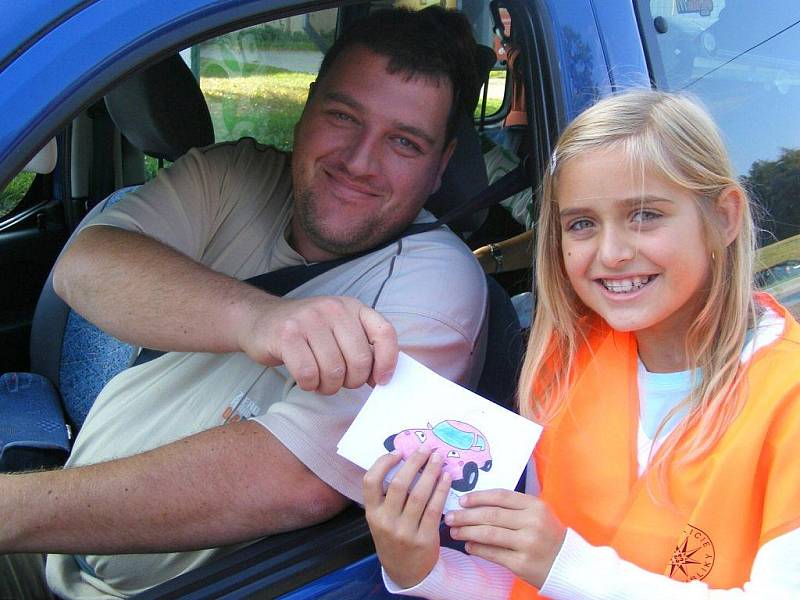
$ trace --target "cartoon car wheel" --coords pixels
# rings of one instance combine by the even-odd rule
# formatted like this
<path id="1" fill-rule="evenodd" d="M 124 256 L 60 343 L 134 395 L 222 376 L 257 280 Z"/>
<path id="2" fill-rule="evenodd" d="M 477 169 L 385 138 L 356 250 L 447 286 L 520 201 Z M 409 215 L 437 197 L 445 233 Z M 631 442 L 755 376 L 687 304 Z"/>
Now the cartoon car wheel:
<path id="1" fill-rule="evenodd" d="M 473 462 L 467 462 L 463 468 L 463 478 L 459 480 L 454 480 L 451 484 L 452 489 L 459 492 L 469 492 L 475 487 L 478 477 L 478 466 Z"/>
<path id="2" fill-rule="evenodd" d="M 480 469 L 485 472 L 487 472 L 491 469 L 492 465 L 492 459 L 488 459 Z"/>
<path id="3" fill-rule="evenodd" d="M 396 434 L 391 434 L 393 435 L 388 436 L 383 443 L 383 444 L 387 451 L 393 451 L 395 448 L 394 440 L 396 436 Z"/>

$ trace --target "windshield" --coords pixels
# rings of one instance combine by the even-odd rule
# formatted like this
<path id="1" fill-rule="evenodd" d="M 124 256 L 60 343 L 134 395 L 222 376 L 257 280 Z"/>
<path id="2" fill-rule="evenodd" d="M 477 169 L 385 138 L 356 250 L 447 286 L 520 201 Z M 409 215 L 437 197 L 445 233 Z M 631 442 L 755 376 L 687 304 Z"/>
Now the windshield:
<path id="1" fill-rule="evenodd" d="M 456 428 L 449 423 L 445 421 L 435 426 L 432 430 L 437 437 L 451 446 L 460 449 L 468 449 L 473 446 L 474 434 L 470 432 L 465 432 Z"/>
<path id="2" fill-rule="evenodd" d="M 761 284 L 800 315 L 800 271 L 796 266 L 800 258 L 800 86 L 800 1 L 789 0 L 638 0 L 637 6 L 655 81 L 660 89 L 687 91 L 697 96 L 708 108 L 721 129 L 735 168 L 752 197 L 761 207 L 759 218 L 761 252 L 758 258 Z"/>

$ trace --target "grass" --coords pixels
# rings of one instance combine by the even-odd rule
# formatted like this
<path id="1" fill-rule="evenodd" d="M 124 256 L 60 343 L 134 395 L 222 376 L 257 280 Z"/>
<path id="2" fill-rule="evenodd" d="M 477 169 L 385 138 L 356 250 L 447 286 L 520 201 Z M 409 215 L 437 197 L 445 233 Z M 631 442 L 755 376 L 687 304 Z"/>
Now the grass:
<path id="1" fill-rule="evenodd" d="M 201 87 L 209 105 L 217 141 L 235 140 L 247 136 L 253 137 L 260 142 L 290 151 L 293 144 L 293 128 L 301 114 L 307 98 L 309 84 L 315 79 L 312 74 L 292 72 L 272 67 L 261 67 L 249 74 L 233 77 L 201 77 Z"/>
<path id="2" fill-rule="evenodd" d="M 0 194 L 0 217 L 7 215 L 18 205 L 31 185 L 36 175 L 35 173 L 30 173 L 24 172 L 17 175 L 6 187 Z"/>

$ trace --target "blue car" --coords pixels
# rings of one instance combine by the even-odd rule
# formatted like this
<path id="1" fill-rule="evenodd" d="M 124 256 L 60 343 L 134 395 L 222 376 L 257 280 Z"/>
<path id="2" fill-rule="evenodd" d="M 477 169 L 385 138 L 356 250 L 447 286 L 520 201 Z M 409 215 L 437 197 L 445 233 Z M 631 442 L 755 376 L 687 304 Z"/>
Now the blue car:
<path id="1" fill-rule="evenodd" d="M 68 309 L 54 299 L 49 275 L 56 258 L 84 217 L 151 178 L 189 147 L 249 137 L 290 151 L 293 128 L 323 54 L 345 25 L 377 6 L 439 4 L 464 11 L 491 59 L 474 125 L 485 151 L 496 151 L 506 165 L 525 164 L 528 187 L 536 187 L 555 139 L 568 121 L 596 99 L 624 87 L 650 85 L 667 90 L 690 90 L 706 104 L 724 132 L 736 169 L 764 207 L 762 279 L 796 314 L 800 312 L 800 236 L 800 4 L 795 0 L 701 0 L 463 0 L 379 2 L 260 0 L 27 0 L 4 3 L 0 36 L 0 326 L 0 374 L 33 372 L 47 377 L 67 412 L 67 423 L 75 428 L 104 383 L 129 363 L 130 348 L 101 334 L 88 343 L 81 376 L 61 369 L 61 341 L 70 318 Z M 193 598 L 388 599 L 362 510 L 354 506 L 324 524 L 268 538 L 143 593 L 140 598 Z M 193 100 L 207 105 L 213 132 L 205 136 L 185 104 L 168 106 L 169 122 L 151 122 L 116 108 L 130 99 L 131 89 L 144 78 L 158 76 L 160 65 L 171 65 L 190 74 L 190 84 L 202 93 Z M 467 218 L 457 229 L 473 249 L 523 233 L 530 224 L 529 192 Z M 521 297 L 530 292 L 530 261 L 522 268 L 495 274 L 494 280 L 505 295 Z M 490 364 L 484 369 L 501 383 L 494 400 L 507 404 L 513 391 L 515 364 Z M 66 459 L 66 444 L 61 455 L 49 451 L 31 460 L 54 466 Z M 173 152 L 154 152 L 145 141 L 164 134 Z M 500 175 L 490 168 L 468 190 L 474 193 Z M 163 98 L 170 98 L 171 88 L 163 79 Z M 518 347 L 525 323 L 515 333 Z M 494 342 L 508 348 L 508 339 Z"/>

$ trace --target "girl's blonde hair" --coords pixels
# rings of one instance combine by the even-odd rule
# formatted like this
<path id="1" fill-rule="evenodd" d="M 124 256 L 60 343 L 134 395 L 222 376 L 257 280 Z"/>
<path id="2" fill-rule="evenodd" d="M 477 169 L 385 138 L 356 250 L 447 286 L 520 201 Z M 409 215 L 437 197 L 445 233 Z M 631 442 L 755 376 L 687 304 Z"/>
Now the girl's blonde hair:
<path id="1" fill-rule="evenodd" d="M 536 266 L 537 308 L 522 370 L 518 395 L 522 414 L 546 425 L 564 406 L 576 353 L 585 340 L 593 313 L 578 299 L 567 279 L 561 252 L 561 229 L 557 203 L 558 175 L 572 159 L 599 150 L 616 152 L 641 173 L 658 176 L 693 193 L 700 209 L 711 266 L 711 280 L 707 300 L 691 326 L 686 341 L 687 369 L 700 369 L 693 392 L 665 418 L 660 429 L 675 414 L 688 407 L 688 412 L 652 458 L 651 468 L 659 469 L 659 482 L 666 484 L 666 466 L 676 457 L 675 449 L 681 447 L 680 463 L 688 462 L 707 452 L 716 443 L 741 409 L 742 395 L 738 393 L 740 356 L 748 329 L 755 319 L 752 281 L 755 241 L 753 221 L 747 194 L 736 179 L 718 129 L 706 111 L 689 95 L 638 89 L 604 98 L 581 114 L 564 131 L 555 148 L 540 190 L 540 213 L 536 229 L 537 243 Z M 745 198 L 742 230 L 734 242 L 726 246 L 715 203 L 722 192 L 735 187 Z M 704 433 L 686 440 L 685 432 L 695 425 Z"/>

